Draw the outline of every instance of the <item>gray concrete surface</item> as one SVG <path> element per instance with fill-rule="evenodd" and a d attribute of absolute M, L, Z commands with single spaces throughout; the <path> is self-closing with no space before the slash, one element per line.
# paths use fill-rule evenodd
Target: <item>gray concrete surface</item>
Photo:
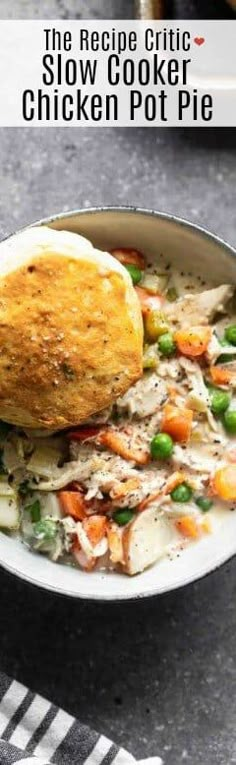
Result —
<path fill-rule="evenodd" d="M 166 765 L 230 765 L 236 763 L 235 574 L 235 561 L 230 561 L 225 567 L 198 583 L 161 599 L 122 605 L 96 605 L 64 600 L 30 588 L 0 571 L 1 602 L 0 668 L 62 705 L 69 711 L 115 739 L 140 757 L 160 753 Z M 110 129 L 26 129 L 0 130 L 0 236 L 4 235 L 26 223 L 59 210 L 99 204 L 136 204 L 174 212 L 208 227 L 235 245 L 236 137 L 232 130 Z M 33 0 L 0 0 L 1 18 L 15 17 L 112 16 L 132 15 L 132 3 L 70 0 L 37 3 Z M 191 4 L 193 14 L 198 12 L 200 3 Z"/>

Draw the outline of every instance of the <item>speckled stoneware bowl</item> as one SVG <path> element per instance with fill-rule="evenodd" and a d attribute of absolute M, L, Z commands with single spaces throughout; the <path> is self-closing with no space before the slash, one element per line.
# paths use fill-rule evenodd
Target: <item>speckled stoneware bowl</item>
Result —
<path fill-rule="evenodd" d="M 145 597 L 170 591 L 194 581 L 214 570 L 236 553 L 236 513 L 227 513 L 218 531 L 189 546 L 177 557 L 171 560 L 165 559 L 133 578 L 115 573 L 93 572 L 89 574 L 71 567 L 53 563 L 46 558 L 28 551 L 21 542 L 0 533 L 0 562 L 3 567 L 20 578 L 56 593 L 78 598 L 101 600 L 121 600 Z M 236 284 L 236 251 L 218 238 L 197 226 L 163 213 L 132 208 L 99 208 L 75 211 L 55 216 L 40 222 L 51 226 L 56 229 L 64 229 L 77 232 L 92 240 L 93 244 L 103 249 L 109 249 L 119 246 L 132 246 L 154 256 L 162 253 L 181 270 L 187 268 L 202 274 L 209 280 L 213 279 L 224 283 L 228 281 Z"/>

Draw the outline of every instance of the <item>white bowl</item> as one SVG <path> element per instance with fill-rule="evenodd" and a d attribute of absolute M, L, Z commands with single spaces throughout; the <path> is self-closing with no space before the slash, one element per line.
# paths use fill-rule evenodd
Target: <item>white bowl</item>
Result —
<path fill-rule="evenodd" d="M 31 583 L 57 593 L 79 598 L 99 600 L 122 600 L 145 597 L 163 593 L 185 585 L 202 577 L 222 564 L 236 553 L 236 513 L 225 512 L 225 518 L 217 531 L 186 548 L 179 556 L 172 559 L 165 559 L 133 578 L 117 573 L 93 572 L 89 574 L 65 565 L 53 563 L 44 557 L 31 552 L 19 541 L 0 533 L 0 563 L 6 570 Z M 104 249 L 109 249 L 119 246 L 132 246 L 141 250 L 150 255 L 162 253 L 180 268 L 200 273 L 208 280 L 214 279 L 224 283 L 229 282 L 236 284 L 236 251 L 231 247 L 213 235 L 194 225 L 166 214 L 132 208 L 98 208 L 62 214 L 40 222 L 45 223 L 57 229 L 65 229 L 77 232 L 91 239 L 94 244 Z"/>

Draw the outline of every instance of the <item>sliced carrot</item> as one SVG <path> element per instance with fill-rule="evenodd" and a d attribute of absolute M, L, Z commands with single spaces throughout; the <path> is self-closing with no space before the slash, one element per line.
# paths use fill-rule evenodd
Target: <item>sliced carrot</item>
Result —
<path fill-rule="evenodd" d="M 82 493 L 78 491 L 70 491 L 61 490 L 57 494 L 63 514 L 65 515 L 69 515 L 76 520 L 83 520 L 86 516 L 86 510 L 87 506 Z"/>
<path fill-rule="evenodd" d="M 186 515 L 179 518 L 175 523 L 176 527 L 180 533 L 184 536 L 194 538 L 198 538 L 200 535 L 200 528 L 198 524 L 195 519 L 191 516 Z"/>
<path fill-rule="evenodd" d="M 115 500 L 120 499 L 124 497 L 128 494 L 136 490 L 140 485 L 140 481 L 139 479 L 135 477 L 136 478 L 131 478 L 114 486 L 115 487 L 111 490 L 110 495 L 114 501 Z"/>
<path fill-rule="evenodd" d="M 89 540 L 94 547 L 102 540 L 106 533 L 107 527 L 107 520 L 105 516 L 99 515 L 92 515 L 83 521 L 83 527 L 86 533 Z"/>
<path fill-rule="evenodd" d="M 163 416 L 161 424 L 161 431 L 167 433 L 176 441 L 183 443 L 189 441 L 191 435 L 192 421 L 193 417 L 193 413 L 190 409 L 177 407 L 171 404 L 166 404 L 163 411 Z"/>
<path fill-rule="evenodd" d="M 123 264 L 131 264 L 137 266 L 141 270 L 145 270 L 145 259 L 143 254 L 139 251 L 135 249 L 129 248 L 116 248 L 111 250 L 111 254 L 118 260 Z"/>
<path fill-rule="evenodd" d="M 145 315 L 151 311 L 159 310 L 162 306 L 164 299 L 161 295 L 151 295 L 148 291 L 141 287 L 137 286 L 136 285 L 135 290 L 139 299 L 141 310 L 143 315 Z"/>
<path fill-rule="evenodd" d="M 213 485 L 215 489 L 216 494 L 222 499 L 228 501 L 236 501 L 236 466 L 232 464 L 221 468 L 217 470 L 214 476 L 213 481 Z"/>
<path fill-rule="evenodd" d="M 101 426 L 80 426 L 82 427 L 75 429 L 77 430 L 67 432 L 66 437 L 70 440 L 72 440 L 82 442 L 88 439 L 93 438 L 97 436 L 101 429 Z"/>
<path fill-rule="evenodd" d="M 210 367 L 210 372 L 211 378 L 214 383 L 218 385 L 226 385 L 231 384 L 236 385 L 236 370 L 234 370 L 228 365 L 222 367 L 217 365 Z"/>
<path fill-rule="evenodd" d="M 179 330 L 175 332 L 174 338 L 177 344 L 178 350 L 184 355 L 191 357 L 197 357 L 202 355 L 206 350 L 211 337 L 212 331 L 210 327 L 204 326 L 200 326 L 196 327 L 193 327 L 189 329 L 185 329 Z"/>
<path fill-rule="evenodd" d="M 124 563 L 123 556 L 123 551 L 122 536 L 121 532 L 117 528 L 116 524 L 114 522 L 110 521 L 107 528 L 107 536 L 111 562 L 115 564 L 116 563 Z"/>
<path fill-rule="evenodd" d="M 103 431 L 99 437 L 99 443 L 105 446 L 126 460 L 134 461 L 138 464 L 146 464 L 150 458 L 148 453 L 141 449 L 133 449 L 127 446 L 127 444 L 121 433 L 116 432 L 111 430 L 106 430 L 108 431 Z"/>
<path fill-rule="evenodd" d="M 89 500 L 84 499 L 83 491 L 80 484 L 75 481 L 66 486 L 62 491 L 57 493 L 59 497 L 59 493 L 66 494 L 76 493 L 81 495 L 81 508 L 83 503 L 86 516 L 88 511 L 101 514 L 100 513 L 104 514 L 110 511 L 113 507 L 111 500 L 107 497 L 101 498 L 103 499 L 93 498 Z M 77 520 L 83 520 L 80 518 Z"/>

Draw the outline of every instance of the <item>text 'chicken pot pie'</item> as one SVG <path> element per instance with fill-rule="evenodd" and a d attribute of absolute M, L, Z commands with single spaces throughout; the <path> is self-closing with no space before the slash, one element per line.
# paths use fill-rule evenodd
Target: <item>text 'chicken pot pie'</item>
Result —
<path fill-rule="evenodd" d="M 0 246 L 0 418 L 23 427 L 54 430 L 78 424 L 92 414 L 107 406 L 123 393 L 140 377 L 142 370 L 142 323 L 139 303 L 127 270 L 109 254 L 96 250 L 88 240 L 73 233 L 53 230 L 46 227 L 32 227 L 4 242 Z"/>

